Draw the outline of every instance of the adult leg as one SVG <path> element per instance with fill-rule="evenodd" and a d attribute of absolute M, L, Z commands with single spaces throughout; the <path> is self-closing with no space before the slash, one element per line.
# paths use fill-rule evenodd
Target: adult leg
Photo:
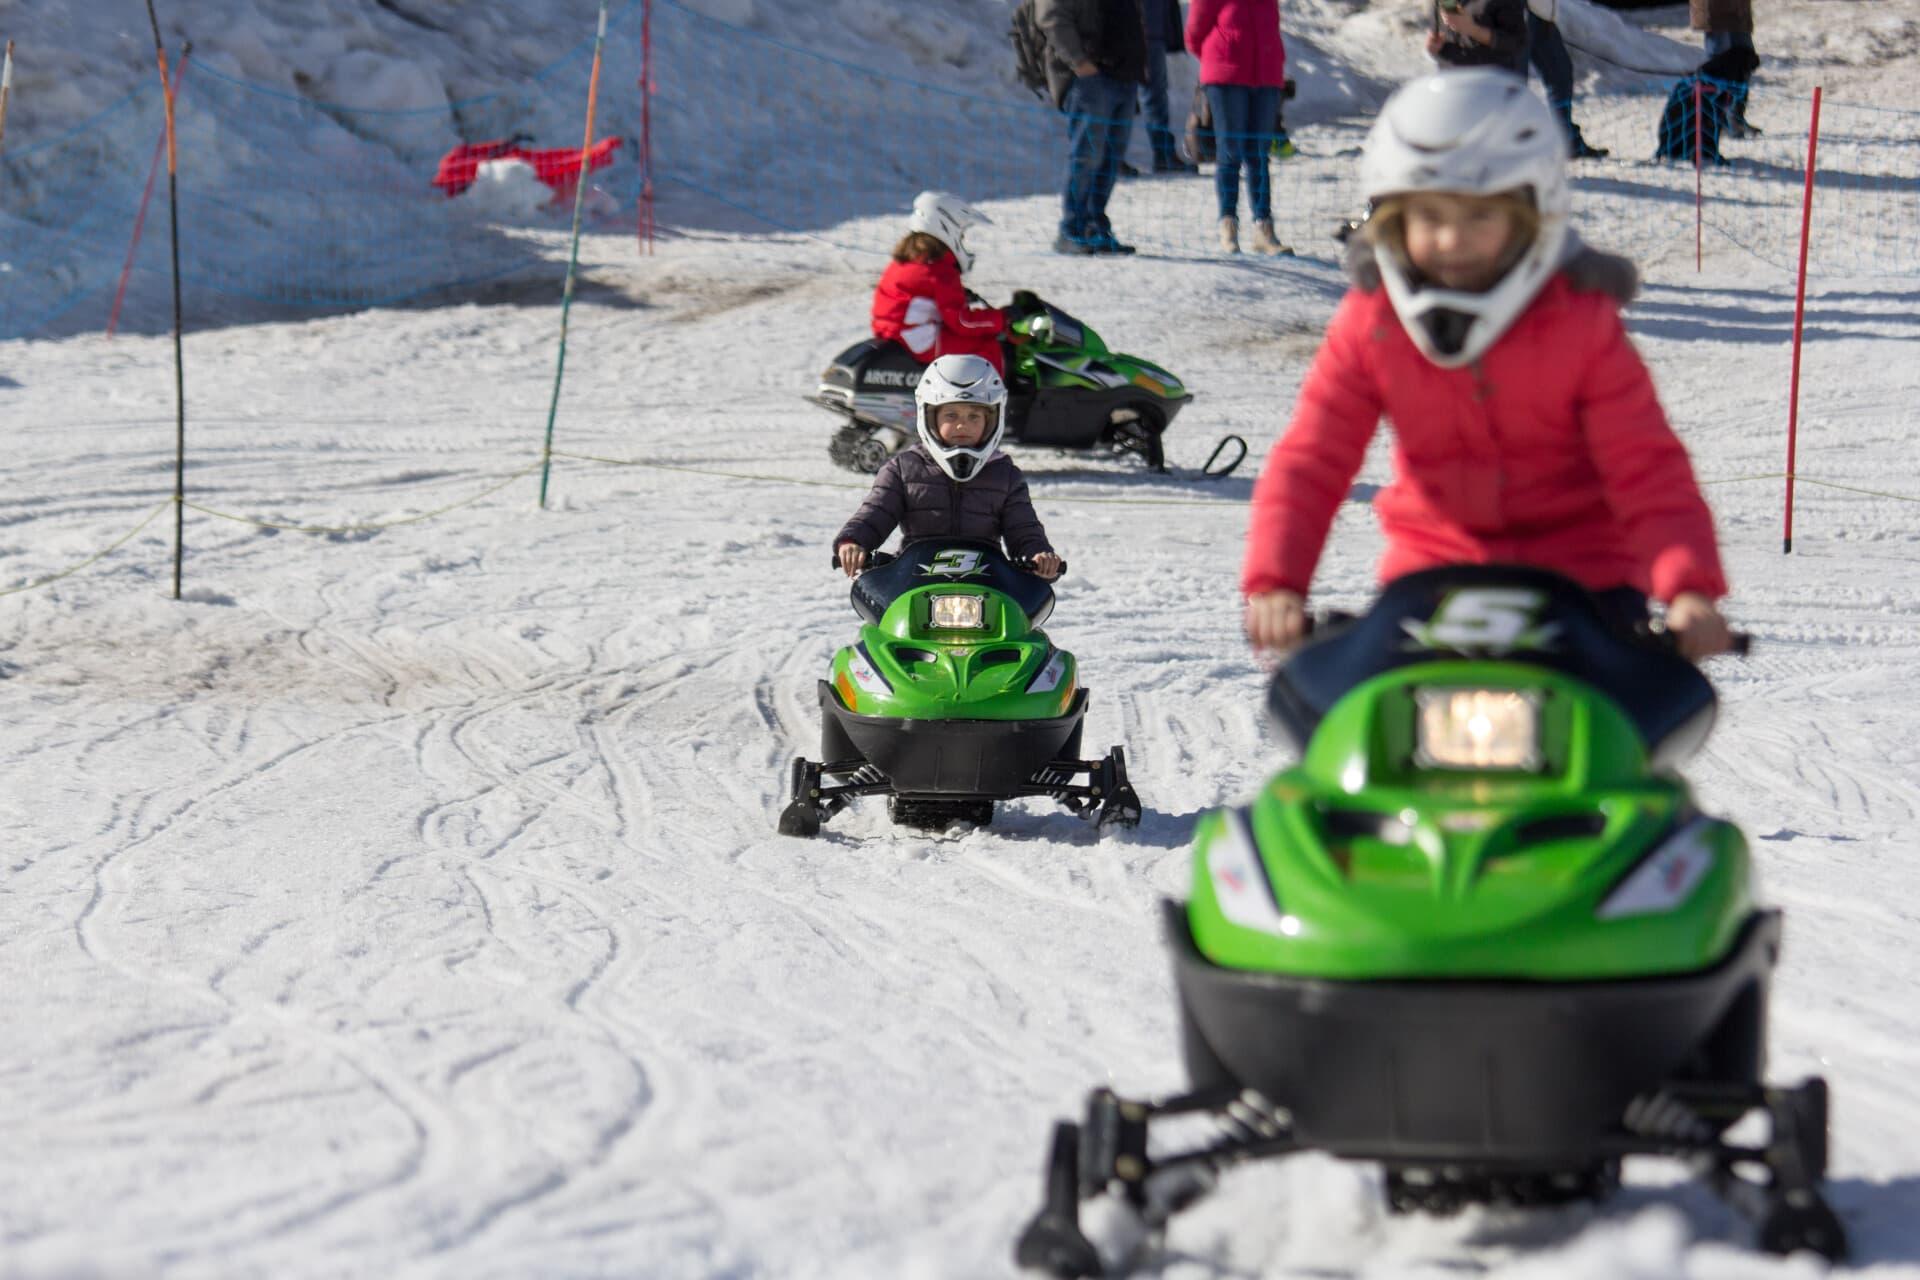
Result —
<path fill-rule="evenodd" d="M 1138 86 L 1103 75 L 1095 78 L 1102 82 L 1106 111 L 1098 144 L 1100 159 L 1095 171 L 1090 211 L 1092 216 L 1090 234 L 1103 252 L 1132 252 L 1132 248 L 1121 244 L 1114 235 L 1107 214 L 1107 208 L 1131 134 Z"/>
<path fill-rule="evenodd" d="M 1530 11 L 1527 15 L 1529 38 L 1529 63 L 1538 73 L 1547 92 L 1548 100 L 1561 119 L 1568 138 L 1570 153 L 1574 158 L 1595 158 L 1609 154 L 1605 149 L 1595 147 L 1588 143 L 1573 118 L 1574 72 L 1571 58 L 1557 24 L 1541 19 Z"/>
<path fill-rule="evenodd" d="M 1148 40 L 1146 50 L 1147 82 L 1138 92 L 1148 132 L 1155 170 L 1179 166 L 1178 146 L 1171 127 L 1168 92 L 1169 82 L 1167 54 L 1164 42 Z"/>
<path fill-rule="evenodd" d="M 1245 162 L 1250 209 L 1255 223 L 1271 223 L 1272 217 L 1270 190 L 1269 149 L 1273 139 L 1273 130 L 1280 99 L 1278 87 L 1259 87 L 1247 89 L 1248 132 L 1245 151 Z"/>
<path fill-rule="evenodd" d="M 1237 217 L 1239 189 L 1249 126 L 1245 86 L 1209 85 L 1204 88 L 1211 108 L 1214 130 L 1216 166 L 1215 177 L 1218 217 Z"/>
<path fill-rule="evenodd" d="M 1096 95 L 1089 87 L 1103 76 L 1077 78 L 1069 88 L 1064 103 L 1068 126 L 1068 157 L 1057 248 L 1069 250 L 1076 245 L 1085 245 L 1092 233 L 1092 195 L 1096 178 L 1098 133 L 1104 127 L 1095 108 Z"/>

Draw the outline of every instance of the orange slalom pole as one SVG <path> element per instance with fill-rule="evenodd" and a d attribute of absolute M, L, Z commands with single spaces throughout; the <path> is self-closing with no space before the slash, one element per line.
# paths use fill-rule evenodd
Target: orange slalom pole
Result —
<path fill-rule="evenodd" d="M 175 529 L 172 599 L 180 600 L 184 554 L 184 485 L 185 429 L 182 292 L 181 288 L 177 188 L 177 146 L 173 92 L 161 33 L 153 0 L 145 0 L 155 43 L 162 91 L 164 96 L 169 185 L 169 211 L 173 300 L 173 336 L 176 402 L 176 455 L 174 495 Z"/>
<path fill-rule="evenodd" d="M 13 53 L 14 43 L 10 38 L 5 45 L 4 61 L 0 63 L 0 146 L 4 145 L 5 125 L 13 73 Z"/>
<path fill-rule="evenodd" d="M 148 176 L 131 235 L 129 247 L 106 325 L 106 337 L 114 337 L 140 241 L 167 136 L 164 130 L 154 147 Z M 191 42 L 183 50 L 180 63 L 174 68 L 172 80 L 173 92 L 176 96 L 191 49 Z"/>
<path fill-rule="evenodd" d="M 1816 86 L 1813 93 L 1805 183 L 1794 325 L 1787 456 L 1783 554 L 1791 554 L 1792 544 L 1794 488 L 1797 440 L 1797 425 L 1805 294 L 1810 235 L 1810 222 L 1816 170 L 1818 127 L 1822 87 Z"/>

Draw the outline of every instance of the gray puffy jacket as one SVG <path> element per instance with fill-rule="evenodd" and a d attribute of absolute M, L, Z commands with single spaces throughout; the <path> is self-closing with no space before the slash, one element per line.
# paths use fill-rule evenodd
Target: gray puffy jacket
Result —
<path fill-rule="evenodd" d="M 863 504 L 836 536 L 834 546 L 850 541 L 870 551 L 880 547 L 897 526 L 905 542 L 943 536 L 1005 541 L 1009 556 L 1023 558 L 1053 550 L 1033 507 L 1025 479 L 1007 454 L 996 452 L 973 479 L 963 484 L 949 478 L 921 445 L 917 444 L 885 462 Z"/>

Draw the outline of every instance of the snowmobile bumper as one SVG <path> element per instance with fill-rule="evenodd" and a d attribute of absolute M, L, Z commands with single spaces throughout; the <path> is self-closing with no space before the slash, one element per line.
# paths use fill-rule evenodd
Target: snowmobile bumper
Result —
<path fill-rule="evenodd" d="M 1182 903 L 1162 903 L 1181 1007 L 1187 1065 L 1195 1090 L 1248 1087 L 1287 1111 L 1297 1143 L 1346 1157 L 1396 1163 L 1452 1162 L 1527 1167 L 1577 1167 L 1592 1160 L 1632 1099 L 1702 1067 L 1729 1083 L 1757 1082 L 1767 986 L 1782 935 L 1778 911 L 1754 911 L 1726 957 L 1712 969 L 1672 976 L 1592 982 L 1438 981 L 1341 981 L 1219 968 L 1203 957 L 1194 944 Z"/>
<path fill-rule="evenodd" d="M 1077 690 L 1065 713 L 1054 718 L 1023 720 L 952 720 L 859 715 L 847 709 L 834 687 L 822 680 L 819 695 L 829 737 L 837 731 L 860 757 L 884 775 L 898 794 L 998 799 L 1046 791 L 1033 781 L 1047 765 L 1059 759 L 1086 715 L 1087 690 Z"/>

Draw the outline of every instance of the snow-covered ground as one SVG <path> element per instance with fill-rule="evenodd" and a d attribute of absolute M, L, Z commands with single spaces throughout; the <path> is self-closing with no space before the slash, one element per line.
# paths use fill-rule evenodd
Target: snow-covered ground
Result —
<path fill-rule="evenodd" d="M 470 499 L 538 457 L 559 319 L 550 284 L 497 288 L 481 302 L 189 333 L 190 501 L 213 511 L 348 532 L 304 535 L 188 512 L 185 601 L 168 600 L 168 516 L 84 572 L 0 604 L 0 1276 L 977 1277 L 1009 1274 L 1011 1239 L 1035 1199 L 1047 1125 L 1097 1082 L 1153 1093 L 1182 1082 L 1155 901 L 1185 889 L 1190 825 L 1285 762 L 1261 715 L 1262 678 L 1238 637 L 1234 588 L 1249 480 L 1149 479 L 1118 461 L 1023 453 L 1048 528 L 1074 565 L 1049 632 L 1080 656 L 1093 699 L 1088 744 L 1124 743 L 1148 814 L 1139 831 L 1103 839 L 1051 806 L 1016 804 L 987 831 L 897 835 L 869 802 L 808 843 L 773 835 L 788 759 L 815 742 L 814 679 L 855 623 L 824 548 L 864 486 L 826 461 L 827 418 L 798 400 L 827 356 L 862 329 L 873 271 L 874 221 L 802 237 L 688 227 L 636 260 L 629 235 L 589 238 L 556 445 L 644 467 L 562 459 L 543 513 L 532 476 L 432 520 L 353 532 Z M 1802 483 L 1792 556 L 1781 543 L 1779 472 L 1786 418 L 1791 282 L 1750 258 L 1661 273 L 1630 319 L 1714 504 L 1753 658 L 1713 664 L 1726 709 L 1690 776 L 1754 838 L 1763 892 L 1789 914 L 1773 1012 L 1773 1075 L 1826 1074 L 1835 1089 L 1833 1198 L 1866 1275 L 1920 1275 L 1920 1008 L 1911 974 L 1920 848 L 1920 505 L 1859 490 L 1920 496 L 1910 463 L 1920 364 L 1913 281 L 1821 276 L 1809 298 L 1800 446 Z M 1311 1158 L 1238 1173 L 1172 1231 L 1166 1277 L 1761 1277 L 1818 1275 L 1814 1262 L 1755 1257 L 1737 1220 L 1654 1164 L 1598 1211 L 1388 1220 L 1367 1170 Z M 993 297 L 1033 287 L 1189 380 L 1199 397 L 1172 430 L 1173 461 L 1191 469 L 1225 430 L 1270 443 L 1341 286 L 1328 262 L 1067 261 L 1044 254 L 1051 197 L 997 200 L 976 287 Z M 0 413 L 9 445 L 0 515 L 0 590 L 66 567 L 130 529 L 171 492 L 171 342 L 127 335 L 0 343 Z M 1920 71 L 1910 53 L 1848 71 L 1827 2 L 1789 0 L 1763 11 L 1788 86 L 1914 106 Z M 1362 604 L 1379 544 L 1364 497 L 1386 474 L 1377 450 L 1321 567 L 1327 604 Z M 1302 3 L 1338 73 L 1369 84 L 1363 8 Z M 1920 0 L 1848 5 L 1860 31 L 1915 27 Z M 941 6 L 995 57 L 1000 5 Z M 797 36 L 803 21 L 772 0 L 739 0 L 735 18 Z"/>

